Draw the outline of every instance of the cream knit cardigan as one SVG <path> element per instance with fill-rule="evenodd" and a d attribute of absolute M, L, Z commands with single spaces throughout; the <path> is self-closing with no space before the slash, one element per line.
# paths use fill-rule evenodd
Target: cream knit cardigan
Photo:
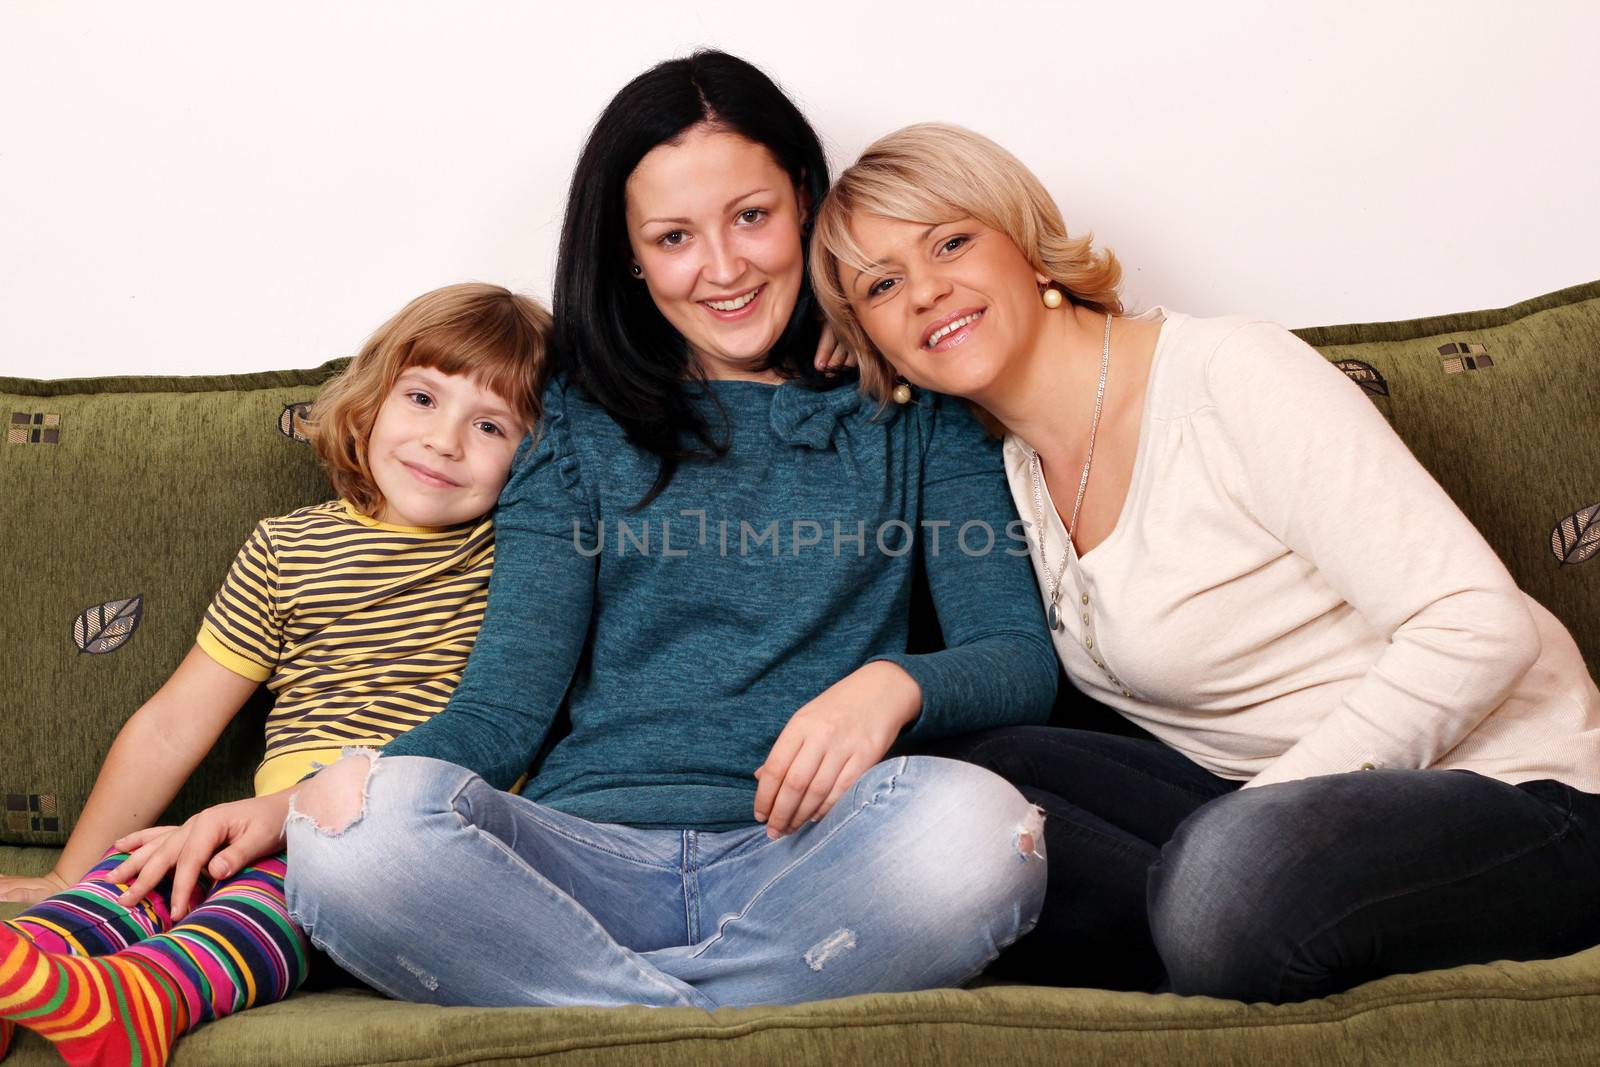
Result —
<path fill-rule="evenodd" d="M 1142 317 L 1162 319 L 1128 496 L 1118 522 L 1106 540 L 1078 559 L 1044 489 L 1044 544 L 1053 574 L 1067 557 L 1060 604 L 1065 630 L 1051 635 L 1072 682 L 1213 773 L 1255 786 L 1372 767 L 1467 769 L 1511 783 L 1548 778 L 1600 794 L 1600 695 L 1571 636 L 1553 615 L 1519 590 L 1494 552 L 1358 388 L 1311 348 L 1275 324 L 1238 318 L 1196 319 L 1156 308 Z M 1005 442 L 1006 467 L 1020 517 L 1037 523 L 1029 445 L 1012 435 Z M 1046 582 L 1035 535 L 1032 558 L 1043 595 Z"/>

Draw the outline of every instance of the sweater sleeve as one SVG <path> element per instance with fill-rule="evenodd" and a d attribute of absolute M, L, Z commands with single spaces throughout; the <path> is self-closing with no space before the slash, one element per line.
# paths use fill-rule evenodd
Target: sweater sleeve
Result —
<path fill-rule="evenodd" d="M 923 708 L 907 735 L 922 741 L 992 727 L 1045 722 L 1049 717 L 1058 679 L 1057 661 L 1046 630 L 1024 542 L 1014 537 L 1016 516 L 1005 475 L 999 442 L 989 437 L 959 401 L 935 396 L 926 407 L 917 408 L 925 443 L 922 462 L 920 514 L 917 519 L 920 554 L 947 649 L 927 654 L 900 653 L 876 657 L 900 665 L 920 684 Z"/>
<path fill-rule="evenodd" d="M 543 424 L 536 442 L 524 450 L 501 496 L 495 515 L 496 546 L 484 621 L 460 683 L 445 710 L 384 746 L 384 755 L 422 755 L 453 762 L 475 772 L 497 788 L 508 788 L 531 764 L 556 715 L 576 669 L 590 625 L 597 560 L 578 548 L 595 544 L 596 519 L 585 489 L 559 382 L 545 391 Z"/>
<path fill-rule="evenodd" d="M 1326 716 L 1248 783 L 1257 786 L 1370 767 L 1426 769 L 1456 745 L 1502 702 L 1540 653 L 1537 631 L 1515 583 L 1492 549 L 1356 386 L 1313 349 L 1274 324 L 1254 323 L 1239 327 L 1216 347 L 1207 364 L 1207 385 L 1215 416 L 1238 459 L 1240 475 L 1232 490 L 1248 510 L 1289 549 L 1310 561 L 1333 589 L 1390 642 L 1363 677 Z"/>

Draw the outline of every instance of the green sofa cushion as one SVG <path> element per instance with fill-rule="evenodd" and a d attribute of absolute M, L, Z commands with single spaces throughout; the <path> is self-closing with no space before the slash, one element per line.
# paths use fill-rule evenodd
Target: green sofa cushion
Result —
<path fill-rule="evenodd" d="M 1593 1063 L 1600 1040 L 1600 952 L 1600 947 L 1564 959 L 1474 966 L 1387 978 L 1323 1000 L 1277 1006 L 1185 997 L 1007 985 L 856 997 L 781 1008 L 723 1009 L 709 1015 L 692 1009 L 442 1008 L 388 1001 L 366 990 L 345 988 L 296 995 L 282 1004 L 261 1007 L 201 1029 L 179 1044 L 174 1067 L 300 1067 L 312 1064 L 385 1064 L 427 1067 L 474 1063 L 607 1067 L 783 1064 L 787 1067 L 829 1067 L 840 1064 L 972 1067 L 976 1064 L 1028 1065 L 1169 1063 L 1314 1066 L 1365 1063 L 1432 1065 Z M 61 1062 L 41 1038 L 21 1032 L 5 1067 L 43 1067 Z M 21 851 L 52 857 L 51 849 L 0 849 L 0 870 L 11 869 Z M 0 904 L 0 917 L 17 910 Z"/>
<path fill-rule="evenodd" d="M 1196 998 L 1004 986 L 856 997 L 785 1008 L 723 1009 L 709 1015 L 692 1009 L 448 1009 L 395 1003 L 353 990 L 302 996 L 203 1029 L 181 1043 L 173 1067 L 213 1064 L 289 1067 L 312 1064 L 386 1064 L 427 1067 L 474 1063 L 607 1067 L 781 1064 L 786 1067 L 1035 1065 L 1222 1064 L 1316 1067 L 1369 1063 L 1429 1065 L 1594 1063 L 1591 1050 L 1600 1046 L 1600 984 L 1595 981 L 1596 958 L 1539 964 L 1501 964 L 1383 980 L 1328 1000 L 1278 1007 Z M 6 1067 L 38 1067 L 60 1061 L 30 1033 L 21 1039 Z"/>
<path fill-rule="evenodd" d="M 0 538 L 6 557 L 0 573 L 0 645 L 7 657 L 0 694 L 4 742 L 0 747 L 0 842 L 63 844 L 114 736 L 128 717 L 165 681 L 193 643 L 202 613 L 257 519 L 329 498 L 330 491 L 312 452 L 284 415 L 287 406 L 309 400 L 338 363 L 311 370 L 194 378 L 113 378 L 49 381 L 0 378 L 0 421 L 7 435 L 0 449 Z M 239 716 L 174 804 L 170 816 L 177 819 L 211 803 L 245 796 L 263 749 L 264 692 Z"/>

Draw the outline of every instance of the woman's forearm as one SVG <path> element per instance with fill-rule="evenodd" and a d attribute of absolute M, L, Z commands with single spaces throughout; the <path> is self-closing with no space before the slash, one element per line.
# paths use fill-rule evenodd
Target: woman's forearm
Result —
<path fill-rule="evenodd" d="M 957 647 L 926 654 L 899 654 L 880 657 L 903 668 L 918 684 L 922 692 L 922 711 L 909 729 L 910 736 L 926 740 L 1001 726 L 1039 724 L 1048 720 L 1056 692 L 1058 672 L 1056 656 L 1048 641 L 1030 634 L 1000 632 L 971 639 Z"/>

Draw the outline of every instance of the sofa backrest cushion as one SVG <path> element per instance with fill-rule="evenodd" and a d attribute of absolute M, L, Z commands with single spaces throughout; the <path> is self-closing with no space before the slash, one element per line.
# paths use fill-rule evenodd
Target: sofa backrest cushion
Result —
<path fill-rule="evenodd" d="M 257 520 L 329 498 L 331 490 L 294 420 L 294 405 L 310 401 L 338 362 L 311 370 L 189 378 L 134 377 L 45 381 L 0 378 L 0 605 L 0 800 L 0 843 L 55 844 L 64 842 L 114 736 L 131 714 L 163 683 L 194 642 L 200 617 Z M 245 797 L 263 746 L 264 689 L 235 721 L 171 808 L 168 822 L 221 800 Z"/>

